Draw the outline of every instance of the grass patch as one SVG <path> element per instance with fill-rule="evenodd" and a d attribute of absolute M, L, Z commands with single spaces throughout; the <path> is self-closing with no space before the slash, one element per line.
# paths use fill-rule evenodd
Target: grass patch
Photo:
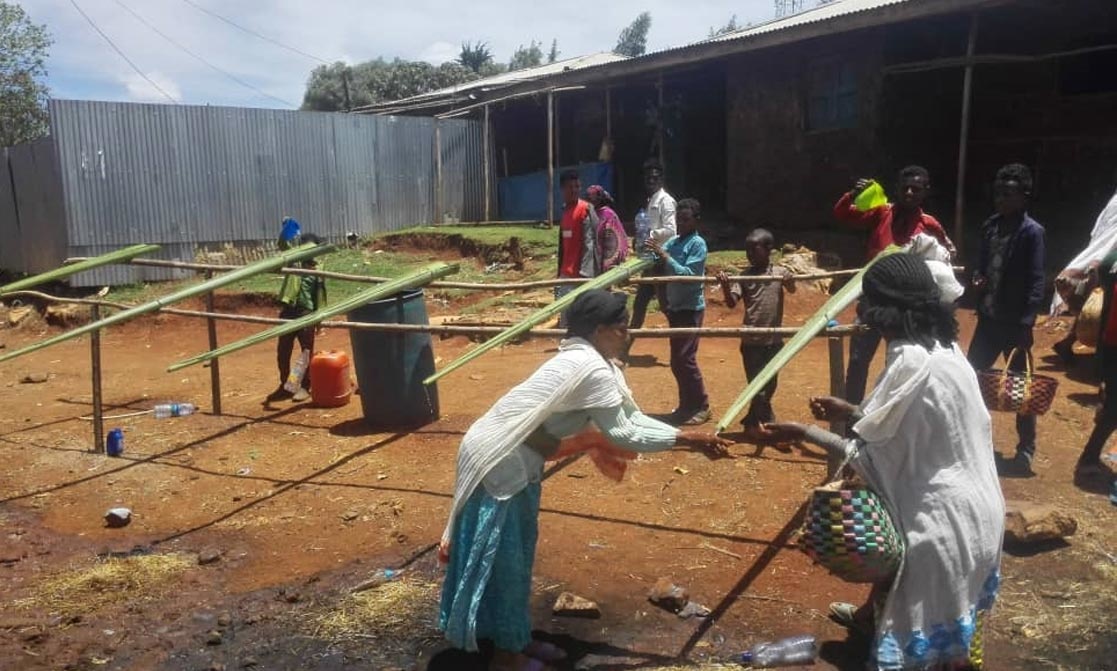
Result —
<path fill-rule="evenodd" d="M 548 228 L 543 226 L 513 225 L 496 225 L 494 226 L 425 226 L 406 229 L 380 235 L 375 239 L 389 239 L 394 237 L 411 235 L 458 236 L 485 245 L 501 245 L 506 243 L 513 237 L 519 238 L 521 246 L 529 250 L 535 255 L 557 253 L 559 232 L 557 227 Z"/>
<path fill-rule="evenodd" d="M 334 641 L 359 638 L 377 640 L 386 644 L 403 640 L 414 639 L 425 632 L 429 632 L 432 638 L 437 637 L 437 600 L 438 588 L 437 584 L 404 579 L 386 583 L 374 589 L 345 596 L 333 609 L 319 614 L 311 620 L 312 635 Z"/>
<path fill-rule="evenodd" d="M 48 577 L 34 587 L 32 596 L 16 601 L 15 606 L 19 608 L 44 608 L 50 612 L 65 615 L 87 613 L 121 602 L 156 598 L 170 589 L 180 574 L 196 563 L 191 555 L 171 553 L 105 559 L 90 566 Z"/>

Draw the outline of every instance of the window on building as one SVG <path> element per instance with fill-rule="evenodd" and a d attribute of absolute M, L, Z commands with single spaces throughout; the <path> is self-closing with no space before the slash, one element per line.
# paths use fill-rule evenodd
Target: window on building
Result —
<path fill-rule="evenodd" d="M 813 131 L 850 128 L 856 127 L 858 114 L 858 95 L 856 74 L 851 64 L 835 59 L 816 62 L 809 67 L 806 110 L 807 114 L 807 129 Z"/>

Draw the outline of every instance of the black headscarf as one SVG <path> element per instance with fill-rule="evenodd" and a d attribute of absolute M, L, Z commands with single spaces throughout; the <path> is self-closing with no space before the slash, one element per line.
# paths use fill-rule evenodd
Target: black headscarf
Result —
<path fill-rule="evenodd" d="M 592 335 L 598 326 L 624 323 L 628 322 L 627 299 L 626 294 L 597 289 L 581 294 L 566 311 L 567 331 L 568 336 L 587 338 Z"/>
<path fill-rule="evenodd" d="M 940 301 L 941 292 L 924 260 L 920 257 L 909 253 L 894 253 L 876 261 L 864 275 L 862 285 L 864 295 L 857 313 L 864 323 L 886 334 L 892 334 L 917 343 L 928 349 L 933 348 L 936 342 L 948 348 L 957 338 L 958 326 L 951 306 L 944 306 Z"/>

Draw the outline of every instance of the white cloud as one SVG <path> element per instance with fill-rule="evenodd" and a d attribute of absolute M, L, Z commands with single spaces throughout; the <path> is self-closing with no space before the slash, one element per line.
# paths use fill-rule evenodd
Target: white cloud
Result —
<path fill-rule="evenodd" d="M 434 65 L 439 65 L 446 62 L 456 60 L 460 53 L 460 47 L 445 41 L 439 41 L 431 44 L 418 54 L 418 60 L 426 61 Z"/>
<path fill-rule="evenodd" d="M 160 72 L 154 72 L 144 73 L 150 82 L 146 80 L 133 70 L 119 76 L 119 81 L 124 85 L 128 101 L 137 102 L 171 102 L 158 90 L 161 89 L 176 100 L 182 101 L 183 97 L 181 89 L 172 79 Z M 152 82 L 160 88 L 154 86 Z"/>
<path fill-rule="evenodd" d="M 710 27 L 722 25 L 735 13 L 740 23 L 771 18 L 772 0 L 687 0 L 641 0 L 599 5 L 592 21 L 587 21 L 584 13 L 567 11 L 551 4 L 504 0 L 484 0 L 470 5 L 443 0 L 408 0 L 401 2 L 351 0 L 255 0 L 251 2 L 193 1 L 264 36 L 326 60 L 358 62 L 379 57 L 425 60 L 436 64 L 457 58 L 462 41 L 485 41 L 498 61 L 507 62 L 516 47 L 536 39 L 547 49 L 555 37 L 564 58 L 611 49 L 621 29 L 646 8 L 653 16 L 648 49 L 656 50 L 705 38 Z M 150 24 L 220 68 L 277 97 L 294 102 L 301 101 L 309 72 L 321 63 L 249 34 L 181 2 L 146 2 L 142 0 L 120 0 Z M 117 100 L 165 100 L 126 65 L 66 0 L 20 0 L 34 22 L 45 24 L 54 39 L 50 52 L 48 81 L 55 96 Z M 178 49 L 112 1 L 78 0 L 78 4 L 143 72 L 159 73 L 159 83 L 185 102 L 201 104 L 281 106 L 276 102 L 236 83 Z"/>

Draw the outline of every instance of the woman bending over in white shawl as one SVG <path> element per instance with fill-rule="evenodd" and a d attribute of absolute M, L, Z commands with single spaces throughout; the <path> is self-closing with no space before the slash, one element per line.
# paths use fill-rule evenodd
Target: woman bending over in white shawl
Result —
<path fill-rule="evenodd" d="M 895 254 L 880 260 L 866 272 L 858 312 L 860 321 L 880 331 L 888 344 L 886 368 L 873 391 L 859 408 L 834 397 L 812 398 L 809 408 L 821 420 L 851 419 L 855 437 L 850 441 L 814 426 L 791 423 L 766 425 L 771 441 L 804 439 L 851 457 L 851 465 L 883 499 L 906 546 L 903 562 L 891 584 L 875 585 L 869 604 L 858 611 L 849 604 L 831 604 L 831 615 L 846 626 L 873 631 L 872 669 L 981 669 L 981 627 L 993 604 L 999 585 L 999 570 L 1004 521 L 1004 504 L 994 462 L 990 417 L 984 405 L 974 371 L 955 343 L 958 327 L 951 308 L 944 304 L 927 265 L 910 254 Z"/>
<path fill-rule="evenodd" d="M 679 430 L 640 413 L 621 373 L 609 360 L 622 355 L 626 345 L 628 317 L 625 294 L 597 290 L 581 295 L 567 311 L 568 339 L 562 342 L 559 353 L 501 399 L 466 432 L 459 450 L 454 499 L 439 553 L 448 564 L 441 599 L 440 625 L 449 640 L 458 648 L 476 652 L 478 639 L 489 639 L 495 647 L 490 669 L 502 671 L 537 671 L 565 657 L 564 652 L 549 644 L 531 639 L 530 605 L 532 568 L 537 537 L 541 479 L 545 458 L 558 450 L 561 441 L 594 426 L 609 443 L 625 450 L 648 452 L 683 446 L 705 450 L 712 456 L 723 453 L 728 443 L 709 433 Z"/>

